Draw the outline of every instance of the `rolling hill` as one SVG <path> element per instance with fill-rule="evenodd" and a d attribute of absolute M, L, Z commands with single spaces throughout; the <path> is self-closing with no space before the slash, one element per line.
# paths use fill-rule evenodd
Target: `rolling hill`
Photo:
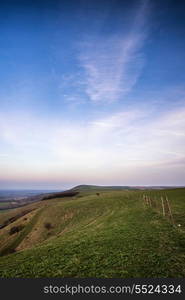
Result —
<path fill-rule="evenodd" d="M 22 207 L 8 211 L 0 212 L 0 277 L 123 277 L 185 277 L 185 188 L 163 190 L 133 190 L 125 188 L 89 186 L 83 185 L 71 189 L 72 195 L 59 194 L 51 194 L 49 197 Z M 169 215 L 162 216 L 161 196 L 168 196 L 173 217 L 173 223 Z M 153 205 L 147 205 L 144 199 L 144 195 L 150 198 Z"/>

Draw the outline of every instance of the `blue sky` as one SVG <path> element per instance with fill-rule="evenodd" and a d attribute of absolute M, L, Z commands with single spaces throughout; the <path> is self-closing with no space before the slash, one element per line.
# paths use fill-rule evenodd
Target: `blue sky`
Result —
<path fill-rule="evenodd" d="M 64 188 L 83 183 L 90 184 L 151 185 L 185 185 L 185 29 L 185 1 L 133 0 L 129 1 L 107 0 L 95 1 L 91 0 L 45 1 L 15 1 L 5 1 L 0 4 L 0 133 L 0 188 Z"/>

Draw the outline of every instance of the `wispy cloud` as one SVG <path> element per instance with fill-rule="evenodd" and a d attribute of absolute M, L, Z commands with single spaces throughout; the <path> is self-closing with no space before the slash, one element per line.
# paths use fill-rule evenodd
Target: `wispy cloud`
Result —
<path fill-rule="evenodd" d="M 80 59 L 80 63 L 85 72 L 85 91 L 90 100 L 96 102 L 112 102 L 121 99 L 130 91 L 131 91 L 140 76 L 144 61 L 143 55 L 141 50 L 147 35 L 146 25 L 146 21 L 148 14 L 149 7 L 148 5 L 148 1 L 142 1 L 140 6 L 137 11 L 132 23 L 132 27 L 125 33 L 120 32 L 116 34 L 112 33 L 107 37 L 97 37 L 88 41 L 88 39 L 82 43 Z"/>
<path fill-rule="evenodd" d="M 48 180 L 86 182 L 94 182 L 103 183 L 110 182 L 132 184 L 147 184 L 149 179 L 151 184 L 174 183 L 182 183 L 185 178 L 184 164 L 185 142 L 185 107 L 175 111 L 167 112 L 154 117 L 153 112 L 148 111 L 133 110 L 111 114 L 101 118 L 95 118 L 88 121 L 75 121 L 70 122 L 59 120 L 52 120 L 49 124 L 48 120 L 41 119 L 31 116 L 21 114 L 1 116 L 0 128 L 1 150 L 2 155 L 7 154 L 9 159 L 1 157 L 0 162 L 1 166 L 2 178 L 21 178 L 27 180 L 31 177 L 32 178 Z"/>

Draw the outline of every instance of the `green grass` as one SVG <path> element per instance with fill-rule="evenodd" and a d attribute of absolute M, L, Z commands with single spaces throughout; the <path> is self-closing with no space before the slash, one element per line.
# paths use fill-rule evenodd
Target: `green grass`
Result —
<path fill-rule="evenodd" d="M 0 257 L 0 277 L 115 277 L 185 277 L 185 225 L 184 221 L 185 213 L 185 189 L 161 191 L 112 191 L 104 190 L 100 191 L 100 196 L 96 196 L 96 189 L 81 191 L 80 196 L 63 201 L 59 199 L 49 200 L 38 205 L 42 208 L 39 215 L 35 220 L 31 226 L 27 225 L 29 229 L 18 241 L 23 243 L 26 235 L 30 245 L 22 251 Z M 181 227 L 174 226 L 156 210 L 145 206 L 142 198 L 143 192 L 157 198 L 166 193 L 170 201 L 176 224 L 180 223 Z M 49 222 L 53 225 L 51 230 L 47 230 L 44 226 L 44 222 Z"/>

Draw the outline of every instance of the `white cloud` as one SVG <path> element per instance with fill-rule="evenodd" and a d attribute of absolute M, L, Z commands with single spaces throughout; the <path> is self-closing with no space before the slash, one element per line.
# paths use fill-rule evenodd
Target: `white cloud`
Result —
<path fill-rule="evenodd" d="M 138 183 L 145 184 L 149 179 L 152 181 L 152 173 L 156 174 L 153 179 L 158 180 L 158 184 L 162 183 L 164 179 L 173 175 L 176 181 L 185 179 L 184 168 L 185 156 L 184 158 L 185 148 L 185 109 L 181 109 L 176 111 L 165 113 L 159 117 L 150 116 L 148 111 L 139 111 L 139 110 L 115 113 L 100 119 L 94 119 L 87 122 L 66 122 L 59 120 L 49 122 L 45 120 L 29 116 L 29 120 L 22 114 L 15 117 L 11 116 L 11 122 L 8 115 L 1 116 L 0 131 L 2 154 L 8 154 L 8 159 L 1 158 L 1 170 L 3 178 L 11 176 L 18 178 L 21 176 L 25 179 L 29 177 L 38 178 L 45 178 L 49 180 L 70 180 L 70 178 L 79 182 L 86 180 L 90 182 L 97 180 L 117 182 L 123 181 L 131 184 Z"/>
<path fill-rule="evenodd" d="M 146 26 L 145 22 L 148 14 L 148 8 L 147 1 L 142 1 L 142 2 L 133 21 L 133 26 L 129 29 L 127 34 L 120 35 L 121 33 L 115 35 L 113 34 L 106 38 L 104 37 L 92 39 L 88 42 L 87 40 L 82 44 L 81 48 L 82 48 L 80 57 L 79 57 L 82 68 L 85 70 L 85 85 L 86 83 L 85 91 L 90 100 L 96 102 L 111 102 L 119 100 L 125 96 L 133 88 L 141 74 L 144 60 L 143 55 L 141 50 L 146 37 Z"/>

